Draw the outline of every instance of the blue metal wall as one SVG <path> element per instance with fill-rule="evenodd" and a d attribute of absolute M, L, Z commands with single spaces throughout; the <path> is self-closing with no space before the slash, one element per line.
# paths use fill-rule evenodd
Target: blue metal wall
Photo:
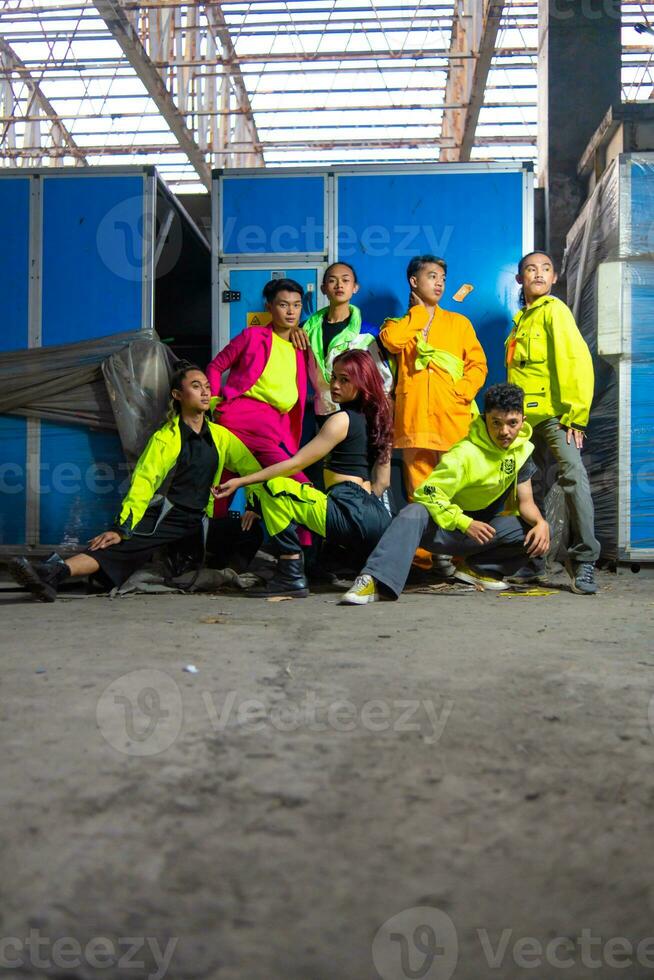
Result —
<path fill-rule="evenodd" d="M 0 180 L 0 268 L 1 272 L 0 305 L 0 352 L 24 348 L 28 343 L 29 254 L 30 177 L 8 177 Z"/>
<path fill-rule="evenodd" d="M 275 176 L 254 177 L 224 177 L 222 181 L 222 242 L 224 255 L 279 253 L 277 254 L 320 253 L 325 250 L 325 180 L 323 176 Z"/>
<path fill-rule="evenodd" d="M 639 256 L 642 260 L 632 263 L 631 312 L 631 354 L 630 429 L 631 453 L 629 478 L 630 484 L 630 539 L 632 555 L 639 549 L 652 551 L 654 546 L 654 262 L 649 256 L 652 250 L 652 222 L 654 218 L 654 166 L 632 161 L 630 167 L 631 212 L 628 217 L 629 251 L 632 256 Z"/>
<path fill-rule="evenodd" d="M 143 298 L 147 293 L 145 260 L 151 259 L 151 247 L 147 240 L 146 208 L 154 209 L 154 201 L 146 201 L 145 170 L 122 174 L 84 172 L 51 174 L 33 173 L 18 177 L 0 174 L 0 308 L 3 326 L 0 336 L 0 351 L 29 347 L 30 327 L 28 320 L 30 253 L 42 276 L 34 291 L 40 321 L 33 324 L 32 337 L 38 337 L 40 327 L 42 346 L 76 342 L 141 328 L 146 321 Z M 43 544 L 76 548 L 110 524 L 125 488 L 127 472 L 118 435 L 112 432 L 92 432 L 80 426 L 28 422 L 20 417 L 0 417 L 0 545 Z M 27 427 L 37 434 L 39 474 L 27 472 Z M 38 497 L 39 526 L 28 529 L 27 519 L 29 497 Z M 30 226 L 30 187 L 40 188 L 40 208 L 36 203 Z M 37 238 L 30 242 L 30 227 Z"/>
<path fill-rule="evenodd" d="M 378 325 L 387 317 L 405 313 L 409 296 L 405 270 L 411 256 L 427 253 L 439 255 L 448 263 L 447 288 L 441 305 L 470 318 L 489 359 L 488 385 L 505 379 L 503 344 L 519 302 L 515 274 L 523 249 L 523 172 L 437 172 L 426 174 L 393 174 L 342 176 L 337 177 L 338 227 L 338 257 L 354 263 L 361 285 L 356 301 L 367 320 Z M 463 282 L 474 285 L 474 291 L 460 304 L 450 298 Z"/>
<path fill-rule="evenodd" d="M 140 176 L 56 176 L 43 178 L 42 341 L 44 346 L 90 339 L 130 330 L 140 329 L 142 320 L 144 178 Z"/>
<path fill-rule="evenodd" d="M 0 416 L 0 544 L 26 544 L 27 435 L 27 423 L 24 418 Z"/>

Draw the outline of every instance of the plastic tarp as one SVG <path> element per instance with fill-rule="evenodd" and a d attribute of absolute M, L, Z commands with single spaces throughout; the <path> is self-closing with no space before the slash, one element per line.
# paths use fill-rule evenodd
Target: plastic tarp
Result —
<path fill-rule="evenodd" d="M 128 463 L 134 464 L 152 431 L 161 423 L 165 414 L 168 395 L 168 381 L 176 358 L 166 346 L 161 344 L 153 330 L 118 334 L 80 343 L 8 352 L 0 355 L 0 415 L 17 415 L 79 425 L 92 429 L 117 430 Z"/>
<path fill-rule="evenodd" d="M 595 509 L 596 533 L 602 547 L 602 557 L 610 561 L 633 555 L 639 549 L 654 549 L 654 507 L 651 502 L 654 465 L 654 331 L 651 311 L 654 307 L 654 248 L 651 229 L 654 216 L 654 153 L 622 154 L 608 167 L 567 237 L 566 261 L 567 299 L 592 354 L 595 368 L 595 388 L 584 459 L 589 474 Z M 649 504 L 635 475 L 638 467 L 649 474 Z M 630 453 L 621 452 L 621 446 L 630 445 Z"/>

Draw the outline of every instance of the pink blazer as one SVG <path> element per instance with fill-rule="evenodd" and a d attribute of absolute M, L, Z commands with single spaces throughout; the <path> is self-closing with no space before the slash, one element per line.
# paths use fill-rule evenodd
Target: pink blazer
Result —
<path fill-rule="evenodd" d="M 223 402 L 228 402 L 246 393 L 260 377 L 268 361 L 272 345 L 272 328 L 264 326 L 254 326 L 245 329 L 217 354 L 207 367 L 206 374 L 210 383 L 212 395 L 222 396 Z M 307 366 L 308 352 L 296 350 L 298 400 L 288 414 L 289 426 L 289 433 L 294 445 L 287 447 L 295 453 L 299 447 L 307 393 Z M 229 369 L 229 373 L 226 383 L 222 385 L 222 374 Z"/>

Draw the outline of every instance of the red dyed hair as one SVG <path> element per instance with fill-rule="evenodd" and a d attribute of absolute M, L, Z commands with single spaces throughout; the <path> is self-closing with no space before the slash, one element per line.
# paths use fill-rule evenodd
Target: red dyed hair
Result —
<path fill-rule="evenodd" d="M 335 357 L 333 364 L 334 369 L 338 366 L 346 370 L 350 381 L 359 391 L 354 403 L 361 409 L 367 421 L 369 445 L 376 462 L 385 463 L 390 459 L 392 445 L 393 421 L 389 399 L 384 391 L 378 370 L 370 354 L 362 350 L 351 350 Z"/>

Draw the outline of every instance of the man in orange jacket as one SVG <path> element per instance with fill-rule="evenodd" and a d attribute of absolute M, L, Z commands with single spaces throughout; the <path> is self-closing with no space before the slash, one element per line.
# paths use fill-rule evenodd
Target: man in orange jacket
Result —
<path fill-rule="evenodd" d="M 473 413 L 473 402 L 487 375 L 487 360 L 472 325 L 465 316 L 440 308 L 439 303 L 444 291 L 447 269 L 444 259 L 431 255 L 412 257 L 406 271 L 411 292 L 409 313 L 404 317 L 387 319 L 381 328 L 380 339 L 385 349 L 397 356 L 397 373 L 394 446 L 402 449 L 406 492 L 411 503 L 416 488 L 428 478 L 444 453 L 467 434 Z M 416 563 L 425 569 L 431 567 L 431 556 L 419 551 Z"/>

